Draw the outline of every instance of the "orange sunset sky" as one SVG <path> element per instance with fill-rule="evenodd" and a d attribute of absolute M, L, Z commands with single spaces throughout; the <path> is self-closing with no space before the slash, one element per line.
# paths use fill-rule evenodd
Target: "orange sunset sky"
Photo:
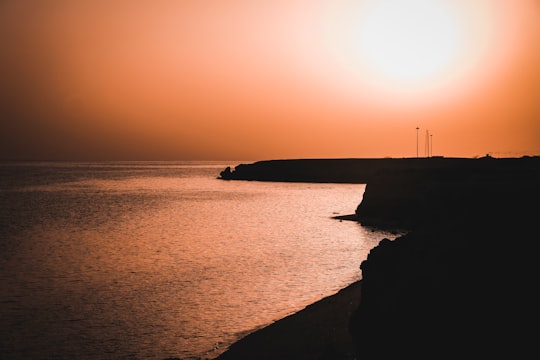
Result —
<path fill-rule="evenodd" d="M 287 158 L 378 157 L 410 157 L 426 155 L 425 138 L 431 139 L 431 154 L 452 157 L 540 155 L 540 0 L 218 0 L 148 1 L 126 0 L 1 0 L 0 5 L 0 58 L 1 110 L 0 159 L 24 160 L 253 160 Z"/>

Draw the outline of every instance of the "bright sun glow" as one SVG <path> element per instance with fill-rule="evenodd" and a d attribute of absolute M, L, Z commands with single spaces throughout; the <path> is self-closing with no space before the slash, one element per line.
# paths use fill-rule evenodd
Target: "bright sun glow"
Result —
<path fill-rule="evenodd" d="M 493 53 L 493 45 L 501 42 L 496 36 L 495 15 L 498 6 L 490 0 L 332 0 L 325 9 L 325 21 L 324 36 L 329 52 L 339 68 L 344 71 L 347 83 L 356 88 L 355 95 L 364 94 L 372 100 L 383 99 L 387 96 L 394 96 L 393 101 L 410 102 L 414 99 L 425 100 L 425 96 L 452 96 L 451 92 L 459 93 L 473 73 L 477 79 L 484 73 L 484 68 L 493 68 L 501 55 Z"/>
<path fill-rule="evenodd" d="M 463 35 L 460 25 L 459 19 L 449 6 L 443 2 L 430 0 L 380 0 L 374 2 L 365 10 L 361 25 L 357 28 L 358 34 L 359 51 L 367 66 L 380 75 L 389 79 L 401 82 L 411 82 L 424 81 L 445 71 L 457 61 L 463 46 Z"/>

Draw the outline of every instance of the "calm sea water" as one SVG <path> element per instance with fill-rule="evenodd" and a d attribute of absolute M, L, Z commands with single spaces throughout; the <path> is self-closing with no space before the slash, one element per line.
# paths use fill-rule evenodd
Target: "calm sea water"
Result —
<path fill-rule="evenodd" d="M 192 358 L 212 358 L 225 351 L 228 345 L 250 332 L 303 308 L 307 305 L 335 292 L 360 278 L 359 264 L 382 238 L 397 236 L 383 232 L 373 232 L 353 222 L 339 222 L 331 216 L 353 213 L 362 198 L 365 185 L 248 182 L 216 180 L 220 171 L 239 162 L 135 162 L 69 163 L 38 162 L 0 164 L 0 352 L 2 359 L 163 359 L 169 357 Z"/>

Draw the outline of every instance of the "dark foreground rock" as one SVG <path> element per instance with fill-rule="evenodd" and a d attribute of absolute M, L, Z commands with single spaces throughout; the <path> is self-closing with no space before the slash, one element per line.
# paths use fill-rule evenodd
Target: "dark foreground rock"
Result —
<path fill-rule="evenodd" d="M 368 185 L 362 202 L 357 209 L 356 216 L 359 221 L 374 225 L 398 224 L 413 230 L 394 241 L 382 240 L 361 265 L 362 273 L 362 302 L 351 319 L 351 331 L 357 347 L 358 359 L 385 359 L 393 357 L 437 358 L 492 357 L 523 358 L 527 354 L 537 351 L 533 334 L 530 330 L 538 320 L 536 284 L 539 275 L 536 251 L 538 239 L 540 166 L 537 159 L 530 159 L 514 167 L 496 166 L 463 170 L 459 172 L 423 170 L 406 172 L 390 170 Z"/>
<path fill-rule="evenodd" d="M 515 232 L 507 228 L 499 233 L 492 231 L 471 233 L 458 230 L 415 232 L 397 239 L 392 243 L 383 240 L 362 265 L 362 301 L 358 309 L 351 318 L 350 328 L 357 348 L 358 359 L 386 359 L 399 356 L 419 358 L 481 358 L 499 356 L 510 358 L 523 358 L 537 347 L 532 330 L 538 320 L 535 284 L 538 272 L 530 255 L 531 245 L 518 245 L 519 250 L 506 248 L 501 242 L 519 242 L 536 241 L 529 233 Z M 482 242 L 490 240 L 494 242 L 478 246 L 468 244 L 478 241 Z"/>

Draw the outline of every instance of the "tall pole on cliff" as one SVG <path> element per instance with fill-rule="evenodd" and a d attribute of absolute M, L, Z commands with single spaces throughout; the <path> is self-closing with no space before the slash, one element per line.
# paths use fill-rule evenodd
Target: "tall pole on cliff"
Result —
<path fill-rule="evenodd" d="M 425 148 L 425 153 L 428 158 L 430 157 L 430 151 L 429 153 L 430 147 L 430 141 L 429 130 L 426 130 Z"/>
<path fill-rule="evenodd" d="M 416 130 L 416 156 L 418 159 L 418 132 L 419 128 L 417 125 Z"/>

